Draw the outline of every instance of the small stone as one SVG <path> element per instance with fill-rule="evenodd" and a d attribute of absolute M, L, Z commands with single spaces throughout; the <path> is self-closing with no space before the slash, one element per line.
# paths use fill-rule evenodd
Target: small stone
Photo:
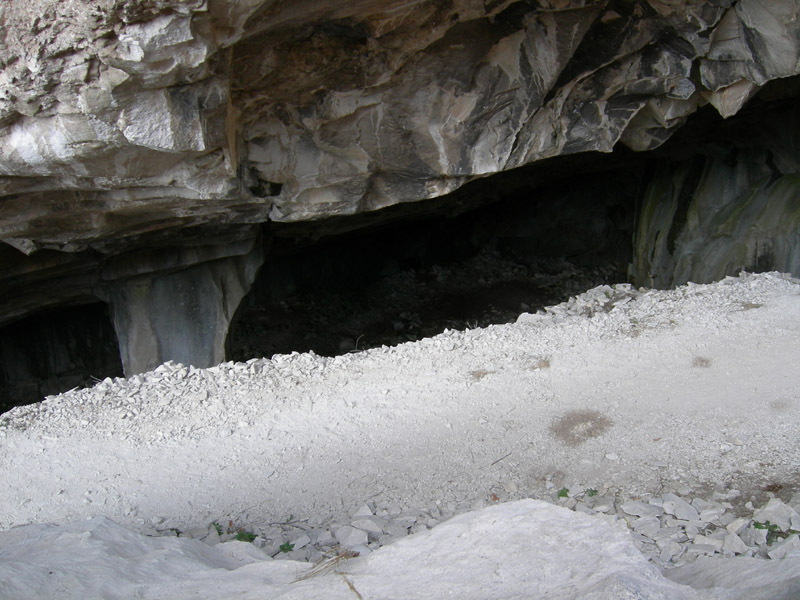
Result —
<path fill-rule="evenodd" d="M 366 545 L 368 542 L 368 536 L 366 531 L 350 526 L 344 526 L 337 529 L 334 534 L 337 541 L 343 546 L 347 548 L 352 548 L 359 545 Z"/>
<path fill-rule="evenodd" d="M 371 553 L 372 549 L 366 544 L 360 544 L 349 549 L 355 552 L 360 556 L 365 556 Z"/>
<path fill-rule="evenodd" d="M 630 501 L 622 504 L 621 510 L 628 514 L 643 517 L 647 516 L 652 517 L 656 517 L 662 514 L 661 508 L 650 504 L 639 501 Z"/>
<path fill-rule="evenodd" d="M 295 550 L 299 550 L 303 548 L 308 545 L 311 541 L 310 537 L 305 533 L 300 534 L 300 535 L 293 539 L 290 538 L 290 542 L 293 546 Z"/>
<path fill-rule="evenodd" d="M 728 533 L 724 540 L 722 548 L 724 552 L 727 552 L 733 554 L 740 554 L 744 553 L 748 550 L 748 546 L 734 533 Z"/>
<path fill-rule="evenodd" d="M 726 528 L 737 519 L 733 514 L 726 512 L 717 519 L 715 523 L 722 527 Z"/>
<path fill-rule="evenodd" d="M 395 537 L 405 537 L 408 533 L 409 526 L 399 522 L 395 521 L 390 521 L 385 524 L 383 528 L 383 532 L 387 535 Z"/>
<path fill-rule="evenodd" d="M 370 507 L 366 504 L 364 504 L 352 514 L 352 518 L 363 517 L 372 517 L 374 514 Z"/>
<path fill-rule="evenodd" d="M 441 517 L 441 512 L 439 508 L 440 507 L 433 505 L 428 511 L 429 516 L 435 519 L 440 519 Z"/>
<path fill-rule="evenodd" d="M 694 540 L 696 536 L 698 536 L 700 531 L 702 528 L 688 521 L 683 527 L 686 535 L 689 539 Z"/>
<path fill-rule="evenodd" d="M 631 524 L 632 528 L 637 532 L 650 538 L 654 537 L 658 533 L 661 528 L 660 522 L 658 518 L 653 516 L 646 516 L 635 520 Z"/>
<path fill-rule="evenodd" d="M 380 517 L 372 516 L 371 514 L 368 516 L 355 516 L 351 521 L 351 525 L 356 528 L 366 531 L 369 533 L 382 534 L 384 531 L 384 526 L 386 525 L 386 521 Z"/>
<path fill-rule="evenodd" d="M 662 544 L 656 543 L 661 551 L 659 556 L 663 561 L 667 562 L 680 555 L 683 550 L 682 546 L 673 540 L 665 540 Z"/>
<path fill-rule="evenodd" d="M 650 544 L 652 545 L 654 543 L 653 540 L 644 535 L 637 532 L 631 532 L 631 539 L 638 544 L 643 545 Z"/>
<path fill-rule="evenodd" d="M 593 499 L 592 507 L 596 512 L 607 513 L 614 510 L 614 499 L 610 497 L 604 496 L 595 496 Z"/>
<path fill-rule="evenodd" d="M 283 554 L 290 560 L 298 561 L 303 562 L 307 561 L 308 556 L 308 552 L 306 548 L 300 549 L 296 549 L 296 548 L 287 553 L 282 552 L 279 554 Z"/>
<path fill-rule="evenodd" d="M 699 515 L 699 520 L 706 522 L 711 522 L 720 518 L 725 512 L 725 508 L 708 508 L 701 511 Z"/>
<path fill-rule="evenodd" d="M 800 530 L 800 514 L 777 498 L 771 498 L 765 507 L 754 511 L 753 520 L 764 523 L 768 521 L 772 524 L 777 525 L 780 530 L 787 531 L 790 529 Z"/>
<path fill-rule="evenodd" d="M 378 543 L 382 546 L 386 546 L 406 536 L 404 535 L 392 535 L 386 534 L 378 537 Z"/>
<path fill-rule="evenodd" d="M 667 527 L 663 527 L 654 535 L 654 539 L 659 540 L 663 539 L 665 540 L 670 539 L 673 541 L 684 541 L 687 539 L 683 528 L 675 526 L 669 526 Z"/>
<path fill-rule="evenodd" d="M 675 494 L 668 493 L 663 495 L 663 506 L 664 512 L 671 514 L 682 520 L 691 521 L 699 520 L 699 514 L 697 510 L 686 501 Z"/>
<path fill-rule="evenodd" d="M 278 540 L 272 540 L 265 543 L 261 548 L 264 553 L 268 555 L 276 558 L 281 557 L 285 558 L 285 553 L 281 551 L 281 546 L 285 543 Z"/>
<path fill-rule="evenodd" d="M 313 547 L 309 547 L 308 552 L 307 561 L 313 563 L 317 563 L 322 561 L 326 556 Z"/>
<path fill-rule="evenodd" d="M 784 558 L 788 556 L 800 556 L 800 537 L 796 534 L 792 534 L 782 541 L 774 544 L 767 553 L 770 558 L 775 560 Z"/>
<path fill-rule="evenodd" d="M 427 526 L 423 523 L 416 523 L 410 528 L 409 533 L 414 534 L 422 532 L 427 531 Z"/>
<path fill-rule="evenodd" d="M 260 532 L 263 537 L 267 539 L 283 539 L 283 531 L 280 527 L 276 526 L 269 526 L 260 531 Z"/>
<path fill-rule="evenodd" d="M 749 519 L 737 518 L 726 526 L 726 530 L 730 533 L 738 535 L 742 533 L 753 521 Z"/>
<path fill-rule="evenodd" d="M 707 544 L 694 544 L 687 547 L 687 554 L 698 556 L 705 555 L 712 555 L 717 552 L 717 548 L 715 545 Z"/>
<path fill-rule="evenodd" d="M 724 540 L 704 535 L 697 535 L 693 540 L 693 545 L 705 545 L 714 546 L 716 553 L 722 550 L 724 544 Z"/>
<path fill-rule="evenodd" d="M 766 545 L 768 531 L 765 529 L 757 529 L 751 526 L 747 528 L 739 534 L 739 536 L 745 544 L 751 547 L 758 547 Z"/>
<path fill-rule="evenodd" d="M 216 545 L 220 543 L 220 537 L 219 533 L 217 529 L 214 525 L 210 525 L 208 529 L 206 536 L 201 540 L 207 544 L 207 545 L 212 546 Z"/>
<path fill-rule="evenodd" d="M 616 453 L 607 453 L 605 456 L 606 459 L 611 461 L 615 461 L 619 459 L 619 455 Z"/>
<path fill-rule="evenodd" d="M 408 528 L 414 525 L 419 519 L 419 515 L 411 515 L 405 514 L 407 515 L 402 515 L 395 519 L 393 522 Z"/>

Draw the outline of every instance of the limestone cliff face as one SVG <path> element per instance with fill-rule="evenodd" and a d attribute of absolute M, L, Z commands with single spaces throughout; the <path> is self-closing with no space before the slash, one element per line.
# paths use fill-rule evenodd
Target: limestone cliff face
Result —
<path fill-rule="evenodd" d="M 618 143 L 640 152 L 658 147 L 702 105 L 710 103 L 724 116 L 734 115 L 764 83 L 800 73 L 800 4 L 795 0 L 650 0 L 643 2 L 572 0 L 127 0 L 7 0 L 0 5 L 0 240 L 8 246 L 0 249 L 0 323 L 51 303 L 80 302 L 93 295 L 111 301 L 118 329 L 130 326 L 131 315 L 146 315 L 152 298 L 140 290 L 163 290 L 151 280 L 171 275 L 188 267 L 202 272 L 203 289 L 217 289 L 223 280 L 236 280 L 236 295 L 244 294 L 259 263 L 254 225 L 270 221 L 308 221 L 356 214 L 444 195 L 475 179 L 555 156 L 590 151 L 610 152 Z M 235 296 L 214 300 L 213 318 L 224 330 Z M 156 353 L 135 368 L 172 357 L 155 351 L 156 343 L 132 353 Z M 199 363 L 219 360 L 218 334 L 214 346 Z M 158 327 L 151 323 L 139 328 L 159 338 Z M 60 276 L 63 285 L 47 287 Z"/>
<path fill-rule="evenodd" d="M 619 141 L 639 151 L 656 147 L 702 103 L 711 102 L 725 115 L 733 114 L 763 82 L 798 73 L 800 38 L 797 2 L 719 1 L 590 2 L 585 0 L 532 2 L 457 0 L 270 1 L 266 0 L 106 0 L 91 3 L 57 0 L 10 0 L 0 7 L 4 38 L 0 56 L 0 239 L 28 254 L 41 247 L 70 251 L 91 247 L 107 252 L 138 236 L 208 224 L 317 219 L 444 195 L 470 180 L 556 155 L 591 150 L 610 151 Z"/>

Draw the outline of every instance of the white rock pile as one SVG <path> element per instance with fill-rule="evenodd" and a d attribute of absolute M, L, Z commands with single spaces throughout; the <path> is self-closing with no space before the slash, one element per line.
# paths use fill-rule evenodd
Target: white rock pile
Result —
<path fill-rule="evenodd" d="M 796 493 L 788 504 L 774 496 L 756 510 L 750 501 L 743 505 L 748 516 L 741 516 L 731 501 L 741 497 L 738 490 L 715 494 L 711 500 L 668 493 L 648 498 L 626 499 L 589 489 L 572 496 L 563 488 L 553 501 L 577 512 L 592 514 L 612 523 L 625 522 L 638 549 L 656 565 L 663 568 L 685 565 L 702 556 L 730 557 L 739 556 L 777 560 L 790 556 L 800 556 L 800 493 Z M 430 529 L 453 516 L 466 512 L 477 507 L 459 507 L 452 504 L 433 506 L 425 510 L 413 510 L 399 506 L 379 507 L 369 501 L 349 514 L 335 515 L 325 519 L 293 519 L 249 530 L 215 523 L 208 528 L 177 534 L 188 537 L 197 537 L 211 545 L 235 539 L 253 539 L 253 544 L 275 559 L 315 562 L 345 550 L 364 555 L 413 533 Z"/>

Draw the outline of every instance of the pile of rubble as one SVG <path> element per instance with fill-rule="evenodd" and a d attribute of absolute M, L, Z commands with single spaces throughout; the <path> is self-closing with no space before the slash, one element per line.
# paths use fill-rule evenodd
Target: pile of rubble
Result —
<path fill-rule="evenodd" d="M 554 502 L 578 512 L 596 515 L 600 518 L 629 528 L 636 545 L 652 562 L 661 567 L 677 566 L 691 562 L 701 556 L 748 556 L 774 560 L 800 554 L 800 513 L 800 493 L 796 493 L 788 504 L 774 496 L 758 509 L 750 501 L 738 508 L 732 503 L 742 495 L 737 489 L 715 494 L 712 500 L 685 497 L 672 493 L 640 499 L 625 499 L 590 489 L 574 494 L 564 488 L 554 493 Z M 458 507 L 452 504 L 433 506 L 425 510 L 410 510 L 395 505 L 381 508 L 368 502 L 350 514 L 334 516 L 326 519 L 289 519 L 283 523 L 275 523 L 250 531 L 238 528 L 231 522 L 224 525 L 214 522 L 210 527 L 177 534 L 201 539 L 211 545 L 236 539 L 251 542 L 273 558 L 313 562 L 344 552 L 365 554 L 413 533 L 426 530 L 451 517 L 476 507 Z"/>

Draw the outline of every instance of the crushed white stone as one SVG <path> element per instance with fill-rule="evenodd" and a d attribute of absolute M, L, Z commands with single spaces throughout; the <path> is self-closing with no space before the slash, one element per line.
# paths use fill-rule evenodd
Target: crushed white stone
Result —
<path fill-rule="evenodd" d="M 240 528 L 257 535 L 253 544 L 272 557 L 314 561 L 341 546 L 365 553 L 477 507 L 524 497 L 542 498 L 629 527 L 638 547 L 658 566 L 678 566 L 701 556 L 744 556 L 775 560 L 799 554 L 800 495 L 787 501 L 800 459 L 800 421 L 789 408 L 797 401 L 796 363 L 800 360 L 800 281 L 776 274 L 745 275 L 708 286 L 688 285 L 672 291 L 637 290 L 628 285 L 602 286 L 534 315 L 522 315 L 516 324 L 439 335 L 416 343 L 327 358 L 308 353 L 276 356 L 203 369 L 171 363 L 127 379 L 105 379 L 92 388 L 68 392 L 0 415 L 0 466 L 7 480 L 0 490 L 0 529 L 31 522 L 60 521 L 104 514 L 147 534 L 193 536 L 213 545 L 234 537 Z M 756 498 L 754 481 L 784 483 L 783 498 Z"/>

